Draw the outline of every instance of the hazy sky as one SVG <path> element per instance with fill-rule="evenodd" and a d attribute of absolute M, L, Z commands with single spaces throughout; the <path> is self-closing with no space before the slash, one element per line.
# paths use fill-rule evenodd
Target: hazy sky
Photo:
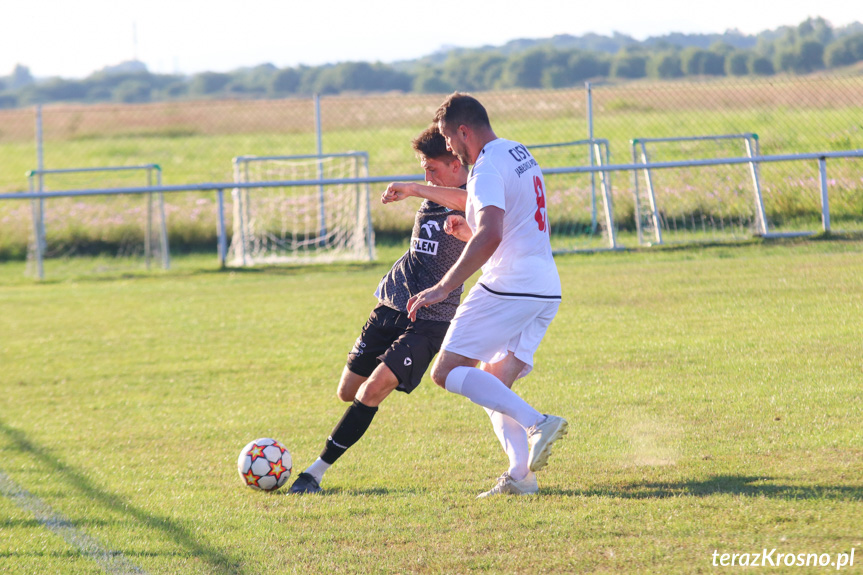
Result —
<path fill-rule="evenodd" d="M 226 0 L 0 0 L 0 76 L 9 74 L 17 63 L 28 66 L 35 76 L 83 77 L 105 66 L 136 58 L 144 62 L 152 72 L 189 74 L 202 71 L 227 71 L 268 62 L 280 67 L 347 61 L 395 61 L 415 58 L 432 53 L 444 45 L 467 47 L 498 45 L 517 38 L 544 38 L 559 34 L 583 35 L 590 32 L 608 35 L 615 31 L 640 39 L 672 32 L 697 33 L 720 33 L 732 28 L 751 34 L 785 25 L 795 25 L 809 17 L 822 16 L 837 27 L 863 19 L 860 0 L 722 0 L 702 3 L 691 0 L 523 0 L 431 0 L 425 3 L 412 0 L 321 0 L 317 1 L 263 0 L 236 3 Z"/>

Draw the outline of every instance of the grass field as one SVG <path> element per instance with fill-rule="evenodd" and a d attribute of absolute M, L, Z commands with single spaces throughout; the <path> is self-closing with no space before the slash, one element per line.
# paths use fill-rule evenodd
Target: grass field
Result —
<path fill-rule="evenodd" d="M 370 292 L 403 246 L 379 248 L 379 263 L 218 272 L 214 257 L 175 258 L 173 271 L 148 275 L 69 276 L 37 284 L 23 276 L 23 262 L 0 265 L 0 573 L 88 573 L 109 572 L 257 574 L 267 572 L 314 573 L 714 573 L 722 553 L 829 554 L 830 562 L 855 550 L 855 573 L 863 559 L 863 242 L 851 240 L 795 241 L 558 257 L 565 300 L 537 356 L 536 370 L 516 388 L 538 408 L 568 417 L 571 432 L 556 448 L 536 496 L 475 500 L 507 466 L 482 409 L 425 381 L 412 396 L 394 395 L 384 403 L 367 435 L 326 474 L 324 495 L 300 497 L 255 492 L 241 485 L 235 461 L 242 446 L 256 437 L 273 436 L 290 447 L 296 474 L 313 461 L 344 408 L 334 393 L 345 356 L 374 301 Z M 781 563 L 770 572 L 818 572 L 836 567 L 787 568 Z"/>

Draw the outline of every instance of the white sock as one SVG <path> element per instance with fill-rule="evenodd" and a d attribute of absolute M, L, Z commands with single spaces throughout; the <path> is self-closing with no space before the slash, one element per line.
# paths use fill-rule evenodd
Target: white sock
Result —
<path fill-rule="evenodd" d="M 330 467 L 332 465 L 319 458 L 311 465 L 304 472 L 309 474 L 313 476 L 320 486 L 324 474 Z"/>
<path fill-rule="evenodd" d="M 473 402 L 494 411 L 498 411 L 512 418 L 525 429 L 542 421 L 544 416 L 502 383 L 498 378 L 491 374 L 475 367 L 458 366 L 450 371 L 445 382 L 445 386 L 448 391 L 465 396 Z"/>
<path fill-rule="evenodd" d="M 491 420 L 494 431 L 509 459 L 510 466 L 508 470 L 511 477 L 517 481 L 524 479 L 529 472 L 528 464 L 529 446 L 525 430 L 513 419 L 499 412 L 485 408 Z"/>

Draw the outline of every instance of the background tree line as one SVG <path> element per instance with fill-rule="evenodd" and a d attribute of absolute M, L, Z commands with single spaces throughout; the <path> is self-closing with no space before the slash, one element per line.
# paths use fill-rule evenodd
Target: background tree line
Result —
<path fill-rule="evenodd" d="M 413 91 L 426 93 L 507 88 L 561 88 L 577 86 L 590 79 L 671 79 L 689 76 L 767 76 L 780 73 L 801 74 L 850 66 L 863 61 L 863 24 L 855 23 L 835 30 L 824 18 L 811 18 L 794 27 L 784 27 L 749 37 L 733 30 L 722 34 L 672 34 L 640 41 L 621 34 L 606 36 L 591 34 L 579 37 L 565 35 L 543 40 L 517 40 L 498 47 L 444 50 L 421 59 L 390 64 L 355 62 L 278 69 L 270 63 L 226 73 L 204 72 L 190 76 L 151 74 L 141 62 L 129 62 L 105 69 L 81 80 L 54 78 L 37 81 L 26 66 L 18 65 L 9 76 L 0 77 L 0 108 L 54 102 L 111 102 L 134 103 L 195 98 L 270 98 L 353 92 Z"/>

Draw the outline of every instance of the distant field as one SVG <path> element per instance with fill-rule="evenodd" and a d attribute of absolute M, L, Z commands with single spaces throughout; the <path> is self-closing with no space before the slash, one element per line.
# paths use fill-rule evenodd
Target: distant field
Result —
<path fill-rule="evenodd" d="M 151 574 L 366 573 L 714 573 L 714 553 L 828 554 L 831 561 L 855 551 L 854 573 L 863 559 L 863 400 L 860 383 L 863 352 L 863 241 L 770 241 L 744 245 L 563 256 L 557 259 L 565 291 L 561 309 L 538 353 L 536 370 L 516 388 L 539 408 L 568 417 L 571 433 L 556 448 L 536 496 L 476 501 L 476 494 L 489 488 L 507 464 L 481 408 L 425 382 L 410 398 L 398 394 L 385 402 L 367 435 L 326 474 L 324 496 L 299 498 L 251 491 L 242 485 L 234 467 L 241 446 L 255 437 L 274 436 L 290 447 L 296 474 L 314 459 L 344 408 L 333 393 L 344 359 L 373 302 L 371 290 L 404 246 L 382 248 L 380 263 L 217 272 L 214 257 L 176 258 L 174 271 L 139 277 L 122 272 L 95 279 L 73 274 L 38 284 L 23 278 L 23 262 L 0 265 L 0 573 L 96 573 L 110 560 Z M 779 566 L 775 572 L 822 571 Z"/>
<path fill-rule="evenodd" d="M 232 181 L 232 157 L 239 155 L 299 154 L 315 153 L 314 108 L 311 99 L 295 100 L 184 102 L 141 105 L 49 106 L 44 109 L 45 167 L 51 168 L 158 163 L 162 168 L 165 185 Z M 859 120 L 863 115 L 863 79 L 852 76 L 813 76 L 800 78 L 775 77 L 763 80 L 652 82 L 594 86 L 592 90 L 595 136 L 610 140 L 611 163 L 629 163 L 631 138 L 752 132 L 759 134 L 762 154 L 863 149 L 863 135 Z M 321 99 L 324 152 L 368 151 L 372 175 L 416 174 L 419 169 L 408 142 L 428 123 L 442 95 L 390 95 L 326 97 Z M 587 137 L 586 90 L 492 92 L 479 95 L 488 106 L 497 134 L 531 144 L 579 140 Z M 777 222 L 792 228 L 805 221 L 805 228 L 817 227 L 819 206 L 817 166 L 779 163 L 761 170 L 768 210 Z M 35 168 L 34 110 L 0 110 L 0 192 L 26 190 L 25 171 Z M 829 171 L 838 219 L 863 220 L 863 186 L 859 161 L 830 162 Z M 205 200 L 214 206 L 214 194 L 183 194 L 170 197 L 175 215 L 171 224 L 176 246 L 187 236 L 200 237 L 197 229 L 187 230 L 189 220 L 208 231 L 212 243 L 215 232 L 215 210 L 196 218 L 186 217 Z M 0 233 L 0 253 L 19 254 L 26 243 L 26 225 L 11 202 L 0 202 L 0 219 L 8 228 Z M 377 230 L 404 233 L 410 226 L 412 207 L 384 209 L 375 203 L 373 218 Z M 613 179 L 618 226 L 633 227 L 631 176 L 621 174 Z M 673 190 L 693 186 L 703 190 L 727 184 L 723 175 L 706 174 L 693 179 L 676 173 L 665 185 Z M 116 187 L 135 184 L 101 176 L 83 182 L 57 181 L 55 187 Z M 542 161 L 546 167 L 587 163 L 585 147 L 563 157 Z M 744 167 L 731 186 L 746 185 Z M 672 159 L 688 158 L 685 153 L 671 154 Z"/>
<path fill-rule="evenodd" d="M 298 154 L 315 152 L 314 110 L 310 100 L 261 100 L 257 101 L 182 102 L 140 105 L 49 106 L 44 109 L 45 166 L 52 168 L 159 162 L 164 167 L 166 184 L 230 180 L 232 156 L 247 154 Z M 628 159 L 630 138 L 754 131 L 761 135 L 763 153 L 857 148 L 863 145 L 857 120 L 863 107 L 859 97 L 863 78 L 829 77 L 748 81 L 638 83 L 593 87 L 594 135 L 611 140 L 612 157 L 622 162 Z M 373 174 L 392 174 L 417 170 L 408 141 L 428 123 L 442 95 L 363 96 L 322 98 L 322 120 L 324 152 L 369 151 Z M 499 135 L 532 144 L 584 139 L 587 135 L 585 90 L 555 90 L 547 91 L 494 92 L 479 95 L 487 105 Z M 0 176 L 3 192 L 23 189 L 20 177 L 36 165 L 33 109 L 21 110 L 0 110 L 0 147 L 5 159 Z"/>

